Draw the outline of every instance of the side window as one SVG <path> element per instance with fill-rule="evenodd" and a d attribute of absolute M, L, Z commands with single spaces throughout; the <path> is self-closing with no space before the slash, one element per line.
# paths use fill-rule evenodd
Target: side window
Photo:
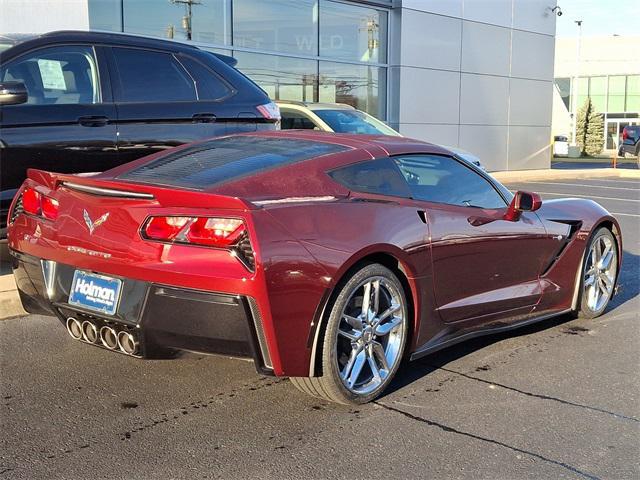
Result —
<path fill-rule="evenodd" d="M 301 113 L 289 110 L 281 110 L 281 128 L 285 130 L 288 129 L 306 129 L 313 130 L 318 128 L 308 117 Z"/>
<path fill-rule="evenodd" d="M 391 159 L 387 158 L 372 160 L 351 165 L 328 172 L 333 179 L 350 189 L 356 191 L 377 194 L 395 196 L 409 198 L 411 194 L 406 182 Z"/>
<path fill-rule="evenodd" d="M 88 46 L 60 46 L 40 49 L 26 54 L 11 61 L 0 69 L 0 81 L 5 82 L 16 81 L 24 84 L 28 92 L 27 104 L 36 105 L 71 104 L 90 104 L 100 102 L 98 71 L 93 48 Z"/>
<path fill-rule="evenodd" d="M 194 82 L 178 61 L 170 53 L 128 48 L 112 48 L 113 53 L 120 81 L 121 91 L 118 101 L 125 102 L 155 102 L 196 101 L 196 96 Z"/>
<path fill-rule="evenodd" d="M 393 157 L 411 189 L 412 197 L 418 200 L 462 206 L 478 207 L 492 209 L 505 207 L 506 203 L 493 186 L 480 175 L 453 158 L 434 155 L 410 155 L 410 156 Z"/>
<path fill-rule="evenodd" d="M 226 83 L 219 78 L 219 76 L 197 60 L 184 56 L 180 56 L 179 61 L 185 66 L 196 83 L 196 87 L 199 100 L 217 100 L 228 96 L 232 90 Z"/>

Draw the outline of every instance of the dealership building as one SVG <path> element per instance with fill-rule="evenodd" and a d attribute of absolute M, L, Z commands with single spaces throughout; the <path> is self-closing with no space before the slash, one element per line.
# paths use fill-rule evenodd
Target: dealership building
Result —
<path fill-rule="evenodd" d="M 624 127 L 630 125 L 640 125 L 640 55 L 639 50 L 640 36 L 611 36 L 581 37 L 579 46 L 577 37 L 556 39 L 555 80 L 556 88 L 553 101 L 553 135 L 570 136 L 573 126 L 573 115 L 575 106 L 579 110 L 590 97 L 594 110 L 604 115 L 605 128 L 602 143 L 604 150 L 611 152 L 617 151 Z"/>
<path fill-rule="evenodd" d="M 238 61 L 237 67 L 259 84 L 274 99 L 348 103 L 383 120 L 407 136 L 461 148 L 477 154 L 489 170 L 546 168 L 550 163 L 555 27 L 554 0 L 184 0 L 0 0 L 0 33 L 36 33 L 64 29 L 115 31 L 188 41 L 211 51 L 234 56 Z"/>

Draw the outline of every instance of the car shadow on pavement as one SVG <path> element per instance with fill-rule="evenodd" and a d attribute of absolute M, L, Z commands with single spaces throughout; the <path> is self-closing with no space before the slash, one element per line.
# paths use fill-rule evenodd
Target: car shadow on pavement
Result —
<path fill-rule="evenodd" d="M 565 314 L 533 324 L 521 327 L 508 332 L 489 334 L 469 340 L 433 353 L 413 362 L 404 361 L 396 376 L 380 398 L 381 399 L 444 367 L 448 364 L 484 348 L 507 339 L 525 336 L 553 329 L 576 319 L 574 314 Z M 640 295 L 640 279 L 637 274 L 640 270 L 640 256 L 639 256 L 625 250 L 623 258 L 623 265 L 618 282 L 623 286 L 611 301 L 605 313 L 611 313 L 626 303 Z M 585 329 L 579 326 L 564 329 L 561 333 L 576 334 Z M 487 366 L 479 365 L 478 370 L 489 370 Z"/>

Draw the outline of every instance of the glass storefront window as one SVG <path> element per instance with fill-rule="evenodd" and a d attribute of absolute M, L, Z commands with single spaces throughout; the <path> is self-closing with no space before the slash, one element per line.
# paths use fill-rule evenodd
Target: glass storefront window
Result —
<path fill-rule="evenodd" d="M 571 107 L 569 102 L 570 100 L 570 90 L 571 78 L 556 78 L 555 83 L 557 87 L 564 104 L 568 111 Z"/>
<path fill-rule="evenodd" d="M 640 112 L 640 75 L 627 76 L 627 87 L 626 110 L 628 112 Z"/>
<path fill-rule="evenodd" d="M 592 107 L 598 112 L 605 112 L 606 110 L 607 77 L 590 77 L 589 88 L 589 95 L 591 99 L 592 103 Z"/>
<path fill-rule="evenodd" d="M 380 119 L 386 119 L 386 68 L 361 65 L 355 65 L 321 61 L 319 68 L 319 102 L 328 102 L 347 103 Z"/>
<path fill-rule="evenodd" d="M 113 0 L 88 0 L 89 24 L 91 30 L 98 30 L 122 32 L 122 21 L 121 2 Z"/>
<path fill-rule="evenodd" d="M 608 99 L 607 112 L 624 112 L 625 106 L 625 76 L 610 76 L 608 80 Z"/>
<path fill-rule="evenodd" d="M 306 55 L 317 55 L 318 49 L 318 13 L 317 0 L 233 0 L 233 44 L 238 47 L 251 48 Z"/>
<path fill-rule="evenodd" d="M 386 63 L 387 16 L 386 12 L 368 8 L 321 0 L 320 7 L 320 56 L 346 60 L 379 63 Z"/>
<path fill-rule="evenodd" d="M 189 18 L 186 4 L 174 3 L 169 0 L 165 1 L 151 0 L 123 0 L 124 31 L 145 35 L 182 40 L 188 39 L 190 34 L 192 40 L 202 42 L 225 45 L 230 44 L 230 0 L 209 0 L 191 6 L 191 17 Z"/>
<path fill-rule="evenodd" d="M 237 68 L 263 88 L 272 99 L 304 101 L 312 102 L 317 100 L 317 62 L 313 60 L 240 52 L 234 52 L 234 56 L 238 61 Z"/>

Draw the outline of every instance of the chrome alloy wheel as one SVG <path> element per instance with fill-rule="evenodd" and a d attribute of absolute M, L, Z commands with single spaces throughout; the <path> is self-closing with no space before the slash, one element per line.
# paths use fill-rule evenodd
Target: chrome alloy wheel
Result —
<path fill-rule="evenodd" d="M 367 278 L 354 288 L 342 312 L 337 334 L 336 347 L 338 371 L 343 384 L 350 392 L 360 395 L 372 393 L 382 385 L 400 361 L 406 334 L 405 320 L 406 310 L 404 297 L 397 287 L 381 275 Z"/>
<path fill-rule="evenodd" d="M 586 300 L 586 304 L 589 309 L 594 312 L 598 312 L 604 308 L 611 297 L 613 292 L 617 270 L 617 254 L 615 242 L 610 236 L 603 235 L 595 238 L 591 246 L 587 257 L 583 280 L 583 295 Z"/>

